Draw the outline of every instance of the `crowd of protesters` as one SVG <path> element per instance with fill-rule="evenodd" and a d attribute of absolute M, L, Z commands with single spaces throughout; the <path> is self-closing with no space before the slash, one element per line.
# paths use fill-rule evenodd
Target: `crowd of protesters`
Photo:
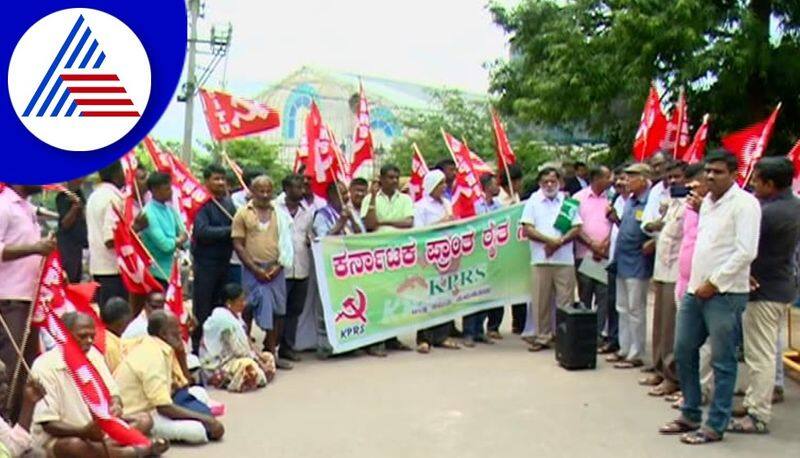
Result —
<path fill-rule="evenodd" d="M 36 186 L 8 186 L 0 191 L 0 313 L 10 328 L 0 334 L 0 375 L 6 422 L 0 422 L 0 455 L 17 456 L 35 449 L 53 456 L 135 456 L 164 453 L 170 440 L 199 444 L 224 437 L 224 427 L 217 418 L 225 408 L 211 399 L 204 386 L 239 392 L 257 390 L 302 360 L 303 317 L 312 316 L 311 334 L 319 358 L 330 357 L 311 248 L 313 239 L 418 228 L 454 220 L 451 200 L 456 184 L 455 163 L 443 160 L 423 178 L 423 198 L 416 203 L 401 189 L 399 168 L 384 164 L 375 183 L 357 177 L 348 185 L 331 183 L 325 200 L 313 194 L 302 171 L 276 183 L 262 172 L 247 172 L 243 189 L 233 190 L 225 169 L 213 164 L 203 171 L 204 185 L 213 198 L 200 209 L 189 234 L 175 205 L 170 175 L 139 168 L 136 174 L 139 203 L 131 226 L 153 258 L 152 274 L 166 291 L 176 256 L 191 265 L 186 299 L 191 298 L 192 317 L 185 324 L 166 310 L 164 293 L 128 294 L 114 251 L 114 210 L 123 204 L 124 169 L 117 162 L 99 171 L 99 181 L 86 199 L 81 180 L 71 181 L 57 197 L 57 235 L 45 237 L 29 198 L 42 190 Z M 662 434 L 681 434 L 681 441 L 695 445 L 721 440 L 726 432 L 767 433 L 773 403 L 782 401 L 781 332 L 789 304 L 797 300 L 795 252 L 800 238 L 800 202 L 791 191 L 794 168 L 786 158 L 763 158 L 755 165 L 748 188 L 737 186 L 737 160 L 726 151 L 715 151 L 701 163 L 688 165 L 660 152 L 645 162 L 611 167 L 579 163 L 542 165 L 530 195 L 522 195 L 522 170 L 514 164 L 500 174 L 479 177 L 485 196 L 475 205 L 478 215 L 523 202 L 521 225 L 530 243 L 532 290 L 528 304 L 510 304 L 512 333 L 520 334 L 534 353 L 551 349 L 555 339 L 554 309 L 579 303 L 596 311 L 600 354 L 618 370 L 642 370 L 649 395 L 667 398 L 681 415 L 659 429 Z M 114 398 L 113 412 L 155 439 L 147 450 L 118 446 L 103 435 L 68 376 L 58 348 L 40 342 L 38 329 L 29 323 L 42 258 L 58 248 L 69 283 L 90 279 L 100 284 L 95 299 L 107 333 L 105 355 L 94 349 L 95 322 L 85 314 L 70 312 L 62 318 Z M 416 349 L 419 353 L 489 344 L 501 338 L 504 307 L 464 316 L 460 331 L 454 321 L 417 331 Z M 389 350 L 414 350 L 396 338 L 362 349 L 367 355 L 384 358 Z M 555 223 L 569 201 L 578 205 L 566 228 Z M 18 359 L 16 347 L 21 347 L 32 369 L 30 378 Z M 652 334 L 648 337 L 648 297 L 652 297 Z M 744 392 L 742 405 L 734 404 L 734 394 Z M 181 325 L 189 326 L 190 339 L 184 339 Z M 709 403 L 705 424 L 700 408 Z M 736 372 L 741 359 L 747 371 Z"/>

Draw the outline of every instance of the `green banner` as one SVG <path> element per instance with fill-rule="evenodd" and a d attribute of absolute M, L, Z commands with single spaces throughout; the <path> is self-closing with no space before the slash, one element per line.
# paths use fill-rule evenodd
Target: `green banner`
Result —
<path fill-rule="evenodd" d="M 465 220 L 429 228 L 341 237 L 327 237 L 313 245 L 314 258 L 328 337 L 335 353 L 349 351 L 405 333 L 432 326 L 478 311 L 514 303 L 527 302 L 530 297 L 530 251 L 528 241 L 523 238 L 520 223 L 522 203 L 511 207 Z"/>

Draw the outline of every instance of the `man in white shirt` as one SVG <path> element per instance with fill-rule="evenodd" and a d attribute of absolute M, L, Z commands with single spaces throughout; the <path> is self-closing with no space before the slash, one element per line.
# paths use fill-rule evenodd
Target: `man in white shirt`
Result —
<path fill-rule="evenodd" d="M 643 212 L 641 224 L 644 231 L 649 235 L 656 235 L 659 230 L 646 230 L 645 226 L 658 221 L 662 218 L 662 204 L 670 197 L 668 184 L 666 181 L 666 176 L 667 168 L 671 166 L 668 156 L 663 152 L 659 152 L 654 155 L 648 161 L 652 171 L 652 186 L 649 193 L 647 202 Z"/>
<path fill-rule="evenodd" d="M 86 217 L 89 252 L 89 270 L 93 280 L 100 284 L 95 303 L 104 304 L 112 297 L 128 298 L 128 293 L 122 281 L 117 264 L 117 258 L 114 250 L 113 233 L 117 218 L 112 208 L 122 211 L 123 194 L 119 191 L 125 184 L 124 174 L 120 162 L 116 161 L 102 169 L 98 172 L 101 182 L 94 189 L 87 201 L 85 213 Z M 146 225 L 146 218 L 141 213 L 133 222 L 135 232 L 143 229 Z"/>
<path fill-rule="evenodd" d="M 574 265 L 573 240 L 579 235 L 582 222 L 577 211 L 571 217 L 571 226 L 566 232 L 562 232 L 554 226 L 564 204 L 565 196 L 559 189 L 562 177 L 560 171 L 553 167 L 545 167 L 539 171 L 538 180 L 540 189 L 529 198 L 524 207 L 521 219 L 526 236 L 531 242 L 531 258 L 533 281 L 532 296 L 537 312 L 537 332 L 529 351 L 538 351 L 549 348 L 554 338 L 553 313 L 553 295 L 557 307 L 567 307 L 574 301 L 576 283 Z"/>
<path fill-rule="evenodd" d="M 705 165 L 709 194 L 703 199 L 700 211 L 696 244 L 687 294 L 678 310 L 676 322 L 675 355 L 683 398 L 680 418 L 662 427 L 660 431 L 665 434 L 684 433 L 680 441 L 691 444 L 703 444 L 721 440 L 731 417 L 733 396 L 737 373 L 737 347 L 741 342 L 740 329 L 741 316 L 747 302 L 750 289 L 750 265 L 757 255 L 760 229 L 761 209 L 757 199 L 736 185 L 737 159 L 726 151 L 719 151 L 706 156 Z M 707 339 L 711 345 L 715 386 L 706 422 L 702 429 L 701 391 L 699 373 L 699 349 Z"/>
<path fill-rule="evenodd" d="M 296 362 L 302 360 L 294 350 L 295 339 L 298 326 L 298 319 L 303 311 L 308 289 L 308 280 L 311 267 L 310 234 L 314 216 L 316 209 L 308 204 L 304 197 L 306 185 L 302 176 L 298 175 L 289 175 L 282 181 L 283 193 L 283 199 L 276 199 L 274 204 L 278 211 L 284 211 L 292 220 L 292 236 L 294 251 L 293 265 L 285 270 L 287 301 L 284 329 L 279 346 L 277 363 L 279 368 L 288 368 L 292 366 L 281 359 Z"/>

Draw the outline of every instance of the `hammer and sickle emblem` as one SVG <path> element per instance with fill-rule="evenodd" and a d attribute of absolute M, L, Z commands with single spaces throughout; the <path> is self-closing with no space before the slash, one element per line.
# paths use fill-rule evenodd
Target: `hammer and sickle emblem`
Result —
<path fill-rule="evenodd" d="M 342 311 L 335 317 L 335 322 L 338 322 L 343 319 L 356 320 L 356 319 L 366 324 L 367 322 L 366 314 L 368 301 L 365 293 L 359 288 L 355 288 L 357 299 L 351 296 L 346 297 L 342 303 Z"/>

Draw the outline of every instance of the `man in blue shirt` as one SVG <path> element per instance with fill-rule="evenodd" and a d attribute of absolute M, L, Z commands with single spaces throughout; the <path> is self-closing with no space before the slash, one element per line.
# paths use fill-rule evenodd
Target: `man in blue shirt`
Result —
<path fill-rule="evenodd" d="M 628 178 L 628 189 L 630 196 L 625 205 L 619 228 L 614 257 L 617 265 L 616 294 L 616 307 L 619 318 L 619 351 L 605 359 L 615 363 L 614 368 L 625 369 L 643 366 L 646 342 L 646 309 L 648 286 L 653 273 L 653 256 L 646 254 L 643 249 L 645 244 L 651 238 L 640 228 L 650 189 L 651 168 L 645 163 L 636 163 L 627 167 L 624 171 Z"/>
<path fill-rule="evenodd" d="M 147 216 L 148 227 L 140 233 L 144 246 L 153 257 L 155 262 L 150 268 L 154 277 L 167 289 L 172 269 L 175 253 L 187 240 L 187 233 L 179 214 L 171 204 L 172 200 L 172 187 L 170 175 L 155 171 L 147 180 L 148 188 L 152 197 L 151 201 L 144 206 L 143 213 Z"/>

